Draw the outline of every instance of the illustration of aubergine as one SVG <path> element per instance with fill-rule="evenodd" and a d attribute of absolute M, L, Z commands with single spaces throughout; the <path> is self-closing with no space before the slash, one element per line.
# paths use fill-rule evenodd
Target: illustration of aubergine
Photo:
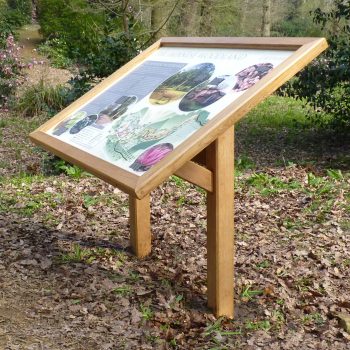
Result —
<path fill-rule="evenodd" d="M 273 64 L 269 63 L 259 63 L 248 67 L 236 74 L 237 79 L 238 79 L 234 87 L 233 86 L 233 91 L 238 92 L 246 90 L 254 85 L 261 79 L 268 74 L 269 71 L 273 68 Z"/>
<path fill-rule="evenodd" d="M 233 76 L 227 75 L 223 75 L 216 77 L 207 83 L 201 84 L 186 94 L 180 102 L 179 105 L 179 109 L 182 111 L 194 111 L 208 106 L 214 103 L 226 95 L 225 89 L 232 87 L 233 83 Z"/>
<path fill-rule="evenodd" d="M 151 147 L 145 151 L 140 155 L 138 157 L 134 162 L 134 163 L 130 165 L 130 168 L 134 170 L 134 171 L 143 172 L 148 170 L 162 159 L 174 149 L 173 145 L 170 143 L 161 143 L 163 144 L 158 144 Z"/>
<path fill-rule="evenodd" d="M 215 65 L 211 63 L 202 63 L 184 68 L 169 78 L 157 87 L 150 96 L 149 100 L 151 104 L 163 105 L 181 98 L 188 92 L 198 85 L 206 81 L 210 78 L 213 73 L 215 69 Z"/>
<path fill-rule="evenodd" d="M 98 117 L 95 113 L 94 115 L 90 115 L 79 121 L 75 124 L 74 125 L 69 131 L 70 134 L 76 134 L 78 133 L 86 127 L 92 124 L 97 120 Z"/>

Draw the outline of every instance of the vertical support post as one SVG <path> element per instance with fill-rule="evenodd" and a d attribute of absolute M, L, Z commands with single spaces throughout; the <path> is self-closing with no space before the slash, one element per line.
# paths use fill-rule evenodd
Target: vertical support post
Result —
<path fill-rule="evenodd" d="M 234 253 L 234 147 L 234 126 L 221 135 L 210 145 L 206 148 L 206 156 L 207 168 L 213 172 L 213 193 L 207 193 L 207 266 L 208 306 L 212 308 L 216 317 L 222 316 L 233 317 L 234 307 L 233 299 L 234 285 L 234 269 L 233 265 Z"/>
<path fill-rule="evenodd" d="M 141 258 L 147 256 L 151 251 L 151 239 L 150 216 L 150 195 L 145 196 L 142 200 L 130 195 L 129 197 L 130 227 L 130 236 L 131 246 L 133 251 L 137 257 Z"/>

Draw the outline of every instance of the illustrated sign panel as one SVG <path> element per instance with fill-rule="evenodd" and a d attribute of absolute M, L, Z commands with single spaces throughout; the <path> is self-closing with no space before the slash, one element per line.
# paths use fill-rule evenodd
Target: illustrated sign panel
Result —
<path fill-rule="evenodd" d="M 328 47 L 324 38 L 162 38 L 103 81 L 86 94 L 30 134 L 32 141 L 68 161 L 78 165 L 111 184 L 140 199 L 147 195 L 167 178 L 178 171 L 184 176 L 198 168 L 195 164 L 187 163 L 219 137 L 224 131 L 231 127 L 250 110 L 304 67 Z"/>
<path fill-rule="evenodd" d="M 97 95 L 46 132 L 54 137 L 136 175 L 141 175 L 172 151 L 226 107 L 253 86 L 273 69 L 292 55 L 294 51 L 214 48 L 189 48 L 161 47 L 109 87 Z"/>

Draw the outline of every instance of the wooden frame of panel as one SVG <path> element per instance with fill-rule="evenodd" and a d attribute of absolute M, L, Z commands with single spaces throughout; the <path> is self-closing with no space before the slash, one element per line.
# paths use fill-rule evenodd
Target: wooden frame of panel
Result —
<path fill-rule="evenodd" d="M 163 38 L 150 47 L 80 98 L 35 131 L 29 135 L 33 142 L 40 145 L 64 159 L 76 164 L 122 190 L 141 199 L 188 162 L 221 134 L 240 119 L 251 109 L 300 70 L 327 47 L 326 39 L 320 38 Z M 134 175 L 108 162 L 91 155 L 48 134 L 46 132 L 99 93 L 110 86 L 118 79 L 124 76 L 137 64 L 143 61 L 153 52 L 159 48 L 167 46 L 178 47 L 259 49 L 264 50 L 296 50 L 291 56 L 223 110 L 207 124 L 202 127 L 167 156 L 141 176 Z"/>
<path fill-rule="evenodd" d="M 130 195 L 130 217 L 131 245 L 134 252 L 139 258 L 149 254 L 151 250 L 150 207 L 150 192 L 170 176 L 174 174 L 207 190 L 207 212 L 208 292 L 208 306 L 212 308 L 216 316 L 233 317 L 233 262 L 234 246 L 233 225 L 234 221 L 233 210 L 234 186 L 233 181 L 234 151 L 234 124 L 261 101 L 273 92 L 328 47 L 324 38 L 163 38 L 142 53 L 35 131 L 29 135 L 32 141 L 64 159 L 80 166 L 100 178 L 124 191 Z M 259 49 L 264 50 L 292 50 L 293 54 L 203 126 L 144 174 L 138 176 L 62 141 L 46 133 L 50 129 L 129 72 L 136 64 L 140 63 L 159 47 L 170 47 Z"/>

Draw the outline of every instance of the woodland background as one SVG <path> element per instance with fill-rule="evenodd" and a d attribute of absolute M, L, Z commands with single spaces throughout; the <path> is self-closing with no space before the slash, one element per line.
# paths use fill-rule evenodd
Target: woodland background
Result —
<path fill-rule="evenodd" d="M 148 0 L 0 0 L 0 350 L 118 350 L 122 349 L 267 350 L 346 350 L 350 348 L 350 70 L 350 0 Z M 156 40 L 165 35 L 178 36 L 325 36 L 331 47 L 287 84 L 253 110 L 235 126 L 235 319 L 215 319 L 206 305 L 206 196 L 203 190 L 174 176 L 151 192 L 152 253 L 144 260 L 135 259 L 129 248 L 128 196 L 84 171 L 34 146 L 28 139 L 28 134 Z"/>

